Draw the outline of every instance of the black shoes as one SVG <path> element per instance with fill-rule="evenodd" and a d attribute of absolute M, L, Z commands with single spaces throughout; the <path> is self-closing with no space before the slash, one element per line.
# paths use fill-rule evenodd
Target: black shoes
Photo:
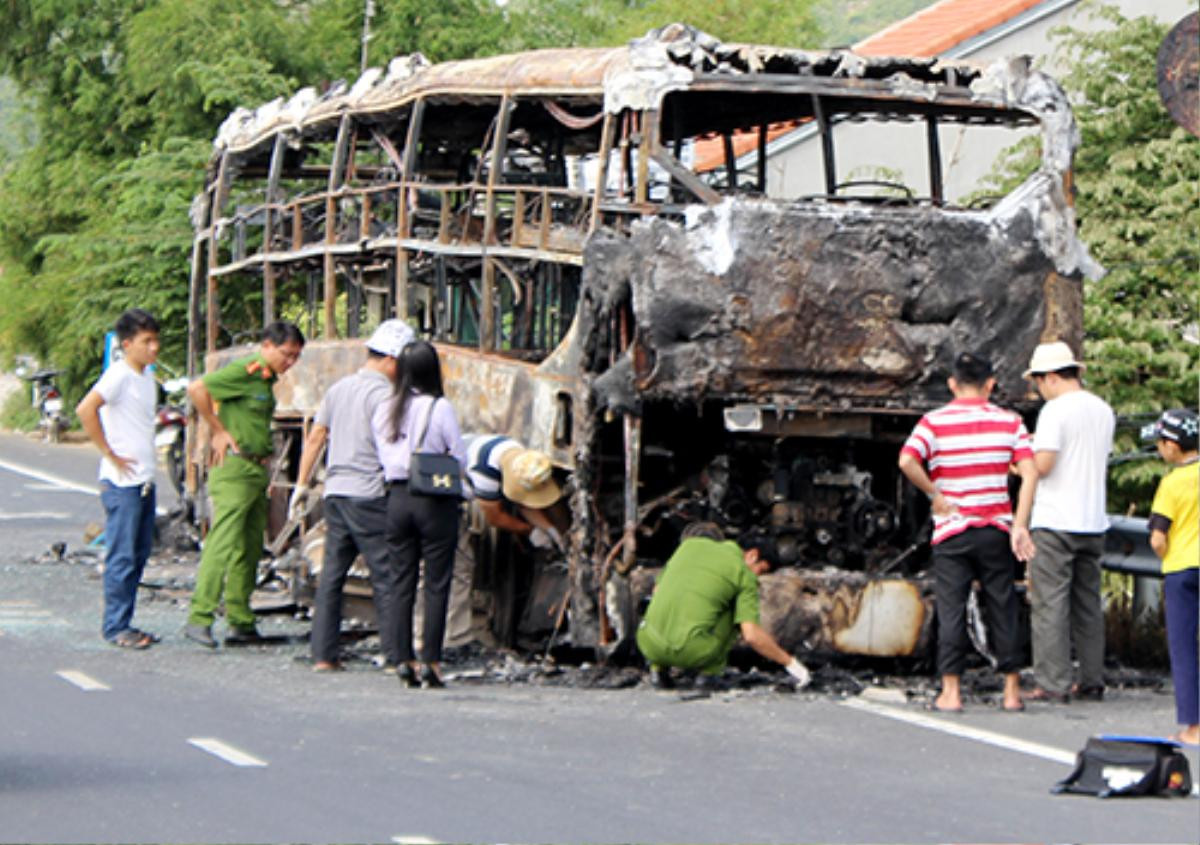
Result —
<path fill-rule="evenodd" d="M 239 646 L 258 645 L 262 644 L 267 640 L 254 628 L 243 629 L 235 628 L 228 633 L 224 639 L 225 646 Z"/>
<path fill-rule="evenodd" d="M 412 666 L 408 664 L 402 664 L 397 671 L 398 678 L 401 685 L 408 688 L 419 688 L 421 684 L 417 677 L 416 673 Z"/>
<path fill-rule="evenodd" d="M 185 627 L 183 631 L 185 638 L 211 649 L 215 649 L 217 644 L 211 633 L 211 626 L 201 625 L 188 623 Z"/>
<path fill-rule="evenodd" d="M 420 685 L 422 689 L 443 689 L 445 685 L 431 665 L 425 664 L 420 671 Z"/>
<path fill-rule="evenodd" d="M 652 666 L 649 672 L 649 681 L 652 687 L 659 690 L 670 690 L 674 688 L 675 684 L 669 673 L 669 669 Z"/>
<path fill-rule="evenodd" d="M 718 691 L 721 687 L 718 676 L 714 675 L 701 673 L 695 679 L 693 689 L 699 692 L 704 692 L 709 693 Z"/>
<path fill-rule="evenodd" d="M 1105 687 L 1102 685 L 1090 685 L 1073 688 L 1071 695 L 1074 699 L 1081 701 L 1102 701 L 1104 697 Z"/>
<path fill-rule="evenodd" d="M 1031 701 L 1063 705 L 1069 704 L 1071 699 L 1070 694 L 1065 692 L 1056 692 L 1047 690 L 1041 687 L 1037 687 L 1032 691 L 1024 695 L 1025 701 Z"/>

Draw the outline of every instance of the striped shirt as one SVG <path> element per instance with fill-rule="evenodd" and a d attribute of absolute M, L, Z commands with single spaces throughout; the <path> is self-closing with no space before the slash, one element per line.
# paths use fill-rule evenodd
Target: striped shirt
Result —
<path fill-rule="evenodd" d="M 494 501 L 502 499 L 502 473 L 501 458 L 509 451 L 522 448 L 520 443 L 504 435 L 481 435 L 466 435 L 466 475 L 470 491 L 475 498 Z"/>
<path fill-rule="evenodd" d="M 1019 416 L 989 403 L 985 399 L 956 400 L 923 416 L 901 450 L 924 462 L 934 486 L 959 512 L 946 516 L 934 516 L 933 544 L 937 544 L 970 528 L 992 526 L 1008 532 L 1012 521 L 1012 509 L 1008 491 L 1009 466 L 1013 463 L 1033 458 L 1028 432 Z"/>

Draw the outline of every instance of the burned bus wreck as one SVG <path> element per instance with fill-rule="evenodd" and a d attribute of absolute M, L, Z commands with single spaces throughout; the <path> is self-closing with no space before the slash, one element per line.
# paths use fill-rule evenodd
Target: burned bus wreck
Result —
<path fill-rule="evenodd" d="M 440 348 L 447 391 L 467 432 L 508 434 L 550 455 L 567 486 L 573 523 L 566 560 L 524 555 L 476 519 L 465 543 L 475 551 L 475 599 L 500 641 L 538 641 L 557 628 L 576 645 L 611 649 L 632 636 L 639 602 L 689 523 L 714 522 L 730 537 L 756 526 L 774 535 L 785 566 L 763 579 L 764 624 L 790 649 L 819 654 L 912 655 L 927 647 L 931 629 L 925 502 L 903 483 L 895 465 L 899 445 L 920 414 L 946 401 L 948 365 L 962 347 L 983 351 L 997 363 L 998 401 L 1028 411 L 1032 407 L 1020 374 L 1035 344 L 1047 338 L 1081 341 L 1081 278 L 1089 259 L 1075 237 L 1069 171 L 1076 133 L 1067 100 L 1054 82 L 1019 61 L 982 67 L 722 43 L 677 24 L 620 48 L 552 50 L 436 65 L 408 56 L 319 96 L 312 91 L 229 116 L 216 141 L 206 189 L 194 205 L 191 372 L 227 361 L 254 326 L 287 315 L 317 338 L 279 385 L 272 532 L 282 529 L 301 438 L 326 388 L 362 363 L 361 337 L 385 317 L 403 317 Z M 1008 196 L 968 207 L 944 191 L 941 138 L 952 127 L 1040 131 L 1042 167 Z M 813 131 L 820 143 L 820 190 L 793 194 L 772 182 L 768 144 L 791 129 Z M 898 128 L 892 141 L 874 147 L 876 180 L 845 179 L 837 157 L 842 138 L 864 126 Z M 280 566 L 302 594 L 320 566 L 320 523 L 302 525 L 303 540 Z M 922 184 L 912 184 L 887 156 L 911 144 L 915 126 L 923 153 Z M 203 500 L 199 439 L 191 442 L 191 490 Z"/>

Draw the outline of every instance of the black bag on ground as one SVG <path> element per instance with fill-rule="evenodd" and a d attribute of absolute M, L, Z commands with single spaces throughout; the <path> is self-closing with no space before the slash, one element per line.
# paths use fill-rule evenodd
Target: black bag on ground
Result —
<path fill-rule="evenodd" d="M 1089 738 L 1084 748 L 1077 756 L 1076 767 L 1072 774 L 1054 786 L 1051 791 L 1056 794 L 1066 792 L 1096 795 L 1101 797 L 1149 795 L 1170 796 L 1187 796 L 1191 793 L 1192 783 L 1188 761 L 1172 741 L 1149 737 L 1104 736 Z"/>
<path fill-rule="evenodd" d="M 410 459 L 408 488 L 410 493 L 415 495 L 462 498 L 463 493 L 461 467 L 458 460 L 450 454 L 423 452 L 425 438 L 434 407 L 439 398 L 435 398 L 430 404 Z"/>

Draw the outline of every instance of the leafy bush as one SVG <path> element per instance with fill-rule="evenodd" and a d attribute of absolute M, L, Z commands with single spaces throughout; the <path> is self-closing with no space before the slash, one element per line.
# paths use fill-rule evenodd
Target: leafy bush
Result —
<path fill-rule="evenodd" d="M 8 429 L 23 431 L 31 431 L 37 428 L 40 416 L 36 408 L 31 405 L 28 389 L 12 391 L 0 407 L 0 427 Z"/>

